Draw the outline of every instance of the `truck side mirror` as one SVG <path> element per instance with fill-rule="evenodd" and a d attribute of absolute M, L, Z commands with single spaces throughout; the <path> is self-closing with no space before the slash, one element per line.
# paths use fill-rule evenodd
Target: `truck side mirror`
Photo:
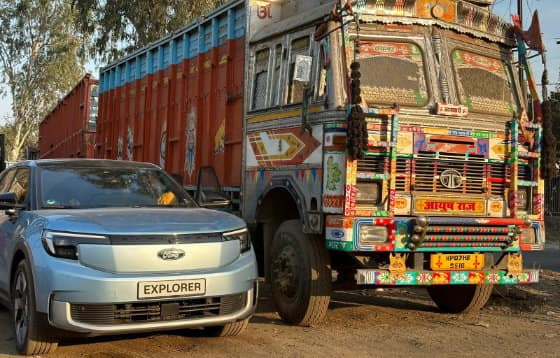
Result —
<path fill-rule="evenodd" d="M 311 133 L 311 127 L 308 123 L 308 115 L 309 99 L 313 93 L 313 88 L 309 86 L 309 82 L 311 77 L 312 57 L 303 55 L 297 55 L 295 62 L 294 76 L 293 80 L 295 81 L 304 82 L 302 105 L 302 110 L 301 119 L 302 133 L 307 130 Z"/>
<path fill-rule="evenodd" d="M 199 169 L 198 178 L 197 189 L 195 197 L 197 204 L 204 208 L 223 209 L 230 208 L 231 202 L 227 197 L 221 187 L 215 171 L 213 167 L 202 167 Z"/>

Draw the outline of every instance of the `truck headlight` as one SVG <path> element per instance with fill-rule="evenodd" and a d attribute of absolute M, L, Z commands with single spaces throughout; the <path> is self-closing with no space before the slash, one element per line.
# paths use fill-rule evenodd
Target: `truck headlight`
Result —
<path fill-rule="evenodd" d="M 251 242 L 247 228 L 242 229 L 230 232 L 224 233 L 223 236 L 224 241 L 239 240 L 240 242 L 240 252 L 242 253 L 247 251 L 250 250 L 251 246 Z"/>
<path fill-rule="evenodd" d="M 359 231 L 360 246 L 371 245 L 377 243 L 386 242 L 388 238 L 388 232 L 387 227 L 383 226 L 369 225 L 361 225 Z"/>
<path fill-rule="evenodd" d="M 85 234 L 62 232 L 57 232 L 48 230 L 44 230 L 42 237 L 42 244 L 45 249 L 51 256 L 68 259 L 77 260 L 79 255 L 78 250 L 78 244 L 110 244 L 109 240 L 106 236 L 100 235 Z"/>
<path fill-rule="evenodd" d="M 372 181 L 358 181 L 356 184 L 356 205 L 375 205 L 379 204 L 380 200 L 380 182 Z"/>
<path fill-rule="evenodd" d="M 517 192 L 517 201 L 518 209 L 524 211 L 528 210 L 529 198 L 529 188 L 519 188 Z"/>
<path fill-rule="evenodd" d="M 536 233 L 534 228 L 532 227 L 528 227 L 530 228 L 523 228 L 521 231 L 521 242 L 524 244 L 535 244 L 536 242 Z"/>

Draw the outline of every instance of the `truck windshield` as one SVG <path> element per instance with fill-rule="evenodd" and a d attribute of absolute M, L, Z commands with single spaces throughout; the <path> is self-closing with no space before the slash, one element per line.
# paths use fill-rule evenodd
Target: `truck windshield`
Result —
<path fill-rule="evenodd" d="M 168 206 L 191 207 L 196 206 L 188 194 L 162 171 L 158 169 L 143 168 L 109 167 L 65 167 L 58 165 L 46 165 L 38 168 L 39 189 L 39 207 L 45 209 L 53 209 L 111 207 L 137 207 Z"/>
<path fill-rule="evenodd" d="M 513 87 L 511 69 L 504 61 L 494 58 L 459 49 L 454 49 L 451 54 L 452 58 L 455 76 L 460 96 L 461 103 L 468 106 L 470 111 L 504 115 L 512 115 L 516 107 Z"/>
<path fill-rule="evenodd" d="M 391 104 L 397 102 L 401 105 L 422 106 L 427 103 L 429 97 L 426 80 L 423 55 L 419 46 L 413 43 L 407 42 L 363 41 L 360 45 L 360 52 L 357 56 L 357 60 L 360 64 L 362 96 L 368 104 L 381 103 Z"/>

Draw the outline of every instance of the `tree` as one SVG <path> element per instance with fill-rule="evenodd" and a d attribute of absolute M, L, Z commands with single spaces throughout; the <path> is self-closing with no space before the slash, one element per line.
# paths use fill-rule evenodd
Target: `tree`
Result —
<path fill-rule="evenodd" d="M 82 33 L 93 34 L 92 41 L 92 54 L 101 61 L 105 62 L 113 60 L 135 49 L 140 48 L 174 31 L 225 2 L 225 0 L 200 0 L 196 1 L 188 0 L 72 0 L 78 13 L 78 23 Z"/>
<path fill-rule="evenodd" d="M 75 21 L 70 0 L 0 0 L 0 78 L 7 88 L 12 97 L 12 107 L 13 117 L 9 118 L 3 130 L 8 136 L 7 161 L 19 160 L 22 151 L 28 144 L 36 142 L 38 124 L 64 93 L 73 87 L 83 74 L 84 62 L 83 39 L 78 35 L 74 25 Z"/>

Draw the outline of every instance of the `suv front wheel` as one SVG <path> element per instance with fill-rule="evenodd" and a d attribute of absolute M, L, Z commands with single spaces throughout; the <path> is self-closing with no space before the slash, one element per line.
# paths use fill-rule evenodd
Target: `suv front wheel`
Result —
<path fill-rule="evenodd" d="M 58 342 L 51 337 L 48 333 L 49 325 L 45 315 L 36 311 L 36 306 L 33 281 L 30 268 L 28 262 L 24 259 L 18 265 L 12 279 L 11 292 L 12 321 L 17 350 L 20 354 L 31 355 L 46 354 L 52 352 L 57 348 Z"/>

